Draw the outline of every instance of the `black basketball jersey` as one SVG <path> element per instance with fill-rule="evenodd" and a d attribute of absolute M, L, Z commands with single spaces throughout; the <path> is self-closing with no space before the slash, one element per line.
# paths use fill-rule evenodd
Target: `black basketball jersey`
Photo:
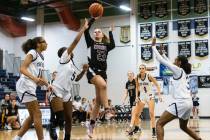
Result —
<path fill-rule="evenodd" d="M 132 81 L 129 81 L 129 79 L 126 83 L 126 88 L 128 91 L 130 99 L 131 98 L 135 97 L 136 95 L 136 83 L 134 78 Z"/>
<path fill-rule="evenodd" d="M 89 66 L 92 68 L 100 69 L 101 70 L 106 71 L 107 67 L 107 60 L 108 52 L 114 48 L 115 48 L 115 44 L 112 33 L 110 30 L 109 35 L 110 42 L 97 42 L 92 39 L 90 35 L 89 30 L 94 21 L 93 17 L 89 22 L 89 28 L 84 32 L 85 36 L 86 43 L 88 48 L 90 49 L 89 51 L 90 53 L 88 57 Z"/>

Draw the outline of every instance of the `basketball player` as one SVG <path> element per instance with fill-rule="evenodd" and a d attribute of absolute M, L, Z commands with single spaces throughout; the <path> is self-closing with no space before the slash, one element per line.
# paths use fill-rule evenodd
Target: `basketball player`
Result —
<path fill-rule="evenodd" d="M 23 51 L 25 52 L 26 56 L 23 63 L 20 68 L 20 71 L 22 74 L 19 80 L 17 81 L 16 86 L 17 93 L 22 103 L 25 103 L 27 109 L 29 113 L 29 117 L 24 121 L 23 125 L 19 131 L 18 132 L 17 136 L 15 136 L 14 140 L 20 140 L 22 136 L 26 133 L 33 123 L 35 128 L 38 139 L 39 140 L 44 140 L 42 123 L 41 118 L 41 113 L 35 92 L 38 85 L 42 86 L 43 85 L 47 86 L 48 88 L 48 84 L 46 80 L 41 77 L 42 70 L 44 69 L 44 58 L 42 54 L 42 52 L 46 50 L 47 48 L 47 44 L 43 37 L 36 37 L 35 38 L 27 40 L 22 46 Z"/>
<path fill-rule="evenodd" d="M 129 100 L 130 106 L 132 109 L 134 105 L 135 106 L 136 91 L 136 84 L 134 76 L 134 73 L 130 71 L 127 73 L 128 79 L 127 83 L 126 81 L 125 94 L 123 100 L 123 104 L 124 106 L 127 96 L 129 96 Z"/>
<path fill-rule="evenodd" d="M 193 119 L 199 119 L 198 115 L 199 111 L 199 97 L 197 97 L 197 94 L 190 94 L 192 95 L 193 107 L 192 111 L 193 113 Z"/>
<path fill-rule="evenodd" d="M 58 57 L 60 58 L 59 63 L 60 63 L 57 68 L 57 74 L 53 83 L 52 82 L 53 91 L 53 95 L 51 99 L 51 106 L 53 110 L 53 111 L 56 115 L 57 120 L 59 124 L 61 123 L 62 125 L 63 121 L 62 118 L 66 119 L 65 120 L 65 135 L 64 140 L 70 140 L 71 135 L 72 119 L 72 96 L 71 98 L 72 92 L 72 81 L 74 81 L 76 77 L 76 72 L 74 68 L 75 66 L 72 60 L 73 56 L 72 52 L 76 46 L 85 30 L 88 28 L 88 22 L 86 19 L 84 25 L 81 29 L 72 43 L 68 48 L 64 47 L 63 47 L 58 50 Z M 88 69 L 88 65 L 84 65 L 83 68 L 82 74 L 84 75 L 86 70 Z M 83 78 L 81 74 L 79 78 Z"/>
<path fill-rule="evenodd" d="M 152 48 L 157 60 L 162 64 L 166 66 L 173 72 L 172 87 L 172 96 L 173 100 L 169 106 L 166 110 L 161 116 L 156 125 L 157 131 L 157 140 L 163 140 L 164 138 L 164 126 L 169 122 L 175 119 L 175 118 L 179 118 L 180 128 L 189 135 L 196 140 L 201 140 L 201 138 L 194 132 L 189 128 L 187 126 L 190 115 L 192 108 L 192 101 L 190 93 L 189 84 L 187 75 L 191 73 L 191 64 L 190 64 L 185 56 L 179 56 L 176 58 L 174 63 L 171 63 L 167 57 L 163 54 L 163 50 L 161 49 L 160 48 L 160 54 L 157 50 L 155 45 L 156 43 L 156 38 L 153 38 L 152 44 Z"/>
<path fill-rule="evenodd" d="M 151 121 L 150 120 L 152 131 L 152 136 L 154 137 L 156 136 L 155 123 L 155 115 L 154 111 L 155 105 L 155 96 L 152 90 L 152 84 L 154 84 L 157 90 L 157 92 L 160 102 L 162 99 L 160 93 L 160 87 L 156 80 L 156 79 L 146 72 L 146 65 L 142 64 L 141 64 L 139 68 L 139 73 L 136 78 L 136 85 L 137 93 L 140 92 L 140 97 L 136 96 L 136 105 L 132 114 L 130 126 L 131 128 L 135 125 L 134 129 L 129 132 L 129 135 L 132 135 L 138 131 L 139 131 L 139 126 L 138 128 L 139 123 L 139 119 L 138 119 L 146 103 L 148 105 L 149 109 L 149 113 Z"/>
<path fill-rule="evenodd" d="M 64 118 L 58 118 L 58 116 L 57 117 L 56 115 L 53 111 L 50 103 L 51 95 L 52 97 L 54 93 L 49 91 L 48 91 L 46 95 L 47 102 L 49 102 L 50 110 L 50 121 L 49 130 L 50 136 L 52 140 L 57 140 L 58 136 L 57 138 L 56 127 L 58 124 L 60 128 L 60 130 L 63 130 L 64 125 Z M 52 78 L 50 83 L 52 86 L 52 84 L 55 79 L 57 72 L 58 71 L 54 71 L 52 74 Z M 62 119 L 63 123 L 59 121 L 60 119 L 61 121 Z M 60 117 L 65 117 L 63 116 L 59 116 Z M 59 124 L 56 123 L 60 122 L 59 123 Z"/>
<path fill-rule="evenodd" d="M 103 33 L 101 29 L 97 28 L 94 31 L 94 41 L 91 37 L 89 33 L 89 30 L 91 26 L 95 20 L 95 18 L 92 18 L 89 22 L 89 27 L 85 32 L 85 38 L 87 46 L 90 51 L 90 56 L 88 56 L 89 68 L 87 72 L 87 78 L 89 83 L 94 85 L 95 86 L 96 96 L 96 105 L 95 105 L 91 114 L 90 120 L 91 121 L 86 124 L 88 131 L 87 129 L 88 135 L 91 139 L 92 138 L 93 130 L 95 126 L 95 123 L 97 115 L 98 114 L 100 109 L 100 105 L 103 105 L 105 109 L 107 118 L 108 120 L 108 110 L 109 110 L 107 94 L 107 81 L 106 83 L 107 77 L 106 71 L 107 69 L 107 58 L 109 51 L 110 51 L 115 48 L 115 44 L 112 33 L 113 29 L 113 26 L 110 27 L 109 34 L 109 38 Z"/>

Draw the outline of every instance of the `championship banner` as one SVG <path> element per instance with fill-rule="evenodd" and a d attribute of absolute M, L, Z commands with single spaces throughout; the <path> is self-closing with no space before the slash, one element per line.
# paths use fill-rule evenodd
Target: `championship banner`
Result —
<path fill-rule="evenodd" d="M 204 57 L 208 55 L 209 54 L 208 51 L 208 40 L 196 40 L 195 43 L 195 56 L 202 57 Z"/>
<path fill-rule="evenodd" d="M 178 31 L 178 36 L 182 37 L 186 37 L 190 35 L 191 33 L 190 26 L 191 28 L 191 20 L 179 20 L 181 21 L 177 21 Z"/>
<path fill-rule="evenodd" d="M 207 7 L 208 9 L 207 5 L 208 6 L 207 0 L 194 0 L 194 12 L 198 14 L 203 14 L 201 13 L 207 12 Z"/>
<path fill-rule="evenodd" d="M 190 13 L 190 0 L 177 0 L 178 10 L 178 14 L 184 16 Z"/>
<path fill-rule="evenodd" d="M 210 75 L 201 75 L 203 76 L 198 76 L 198 88 L 210 88 Z"/>
<path fill-rule="evenodd" d="M 181 41 L 183 42 L 178 42 L 178 55 L 182 55 L 188 58 L 191 57 L 191 41 Z"/>
<path fill-rule="evenodd" d="M 150 3 L 140 3 L 140 16 L 145 19 L 149 19 L 152 15 L 152 4 Z"/>
<path fill-rule="evenodd" d="M 123 26 L 121 27 L 120 36 L 120 42 L 125 43 L 131 42 L 130 41 L 130 26 Z"/>
<path fill-rule="evenodd" d="M 152 59 L 153 55 L 152 49 L 152 45 L 150 44 L 142 44 L 141 47 L 141 59 L 145 61 L 148 61 Z"/>
<path fill-rule="evenodd" d="M 201 36 L 206 35 L 208 32 L 208 18 L 203 18 L 201 19 L 197 19 L 193 20 L 195 21 L 195 34 Z"/>
<path fill-rule="evenodd" d="M 154 6 L 155 4 L 155 16 L 161 18 L 166 17 L 164 16 L 168 15 L 168 6 L 167 8 L 168 4 L 166 0 L 163 0 L 155 2 Z"/>
<path fill-rule="evenodd" d="M 152 38 L 152 23 L 148 23 L 144 24 L 140 24 L 140 38 L 143 40 L 147 40 L 151 38 Z"/>
<path fill-rule="evenodd" d="M 164 50 L 163 49 L 164 54 L 168 57 L 168 43 L 158 43 L 157 42 L 156 47 L 159 52 L 160 48 L 161 44 L 162 46 Z"/>
<path fill-rule="evenodd" d="M 156 36 L 157 38 L 162 39 L 168 36 L 168 22 L 159 22 L 155 24 Z"/>

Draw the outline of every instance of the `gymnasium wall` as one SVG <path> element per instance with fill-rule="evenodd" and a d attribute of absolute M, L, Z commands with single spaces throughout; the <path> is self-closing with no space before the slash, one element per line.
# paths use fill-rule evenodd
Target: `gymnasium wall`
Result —
<path fill-rule="evenodd" d="M 13 38 L 11 38 L 9 34 L 7 34 L 0 26 L 0 47 L 2 50 L 6 50 L 10 53 L 14 53 L 14 42 Z"/>

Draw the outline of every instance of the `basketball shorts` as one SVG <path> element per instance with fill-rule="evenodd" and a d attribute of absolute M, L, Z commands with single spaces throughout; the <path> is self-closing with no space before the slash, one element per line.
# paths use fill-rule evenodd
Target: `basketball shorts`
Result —
<path fill-rule="evenodd" d="M 107 76 L 106 71 L 105 71 L 98 69 L 89 67 L 89 68 L 86 75 L 88 80 L 88 84 L 89 82 L 91 85 L 91 80 L 95 75 L 99 75 L 106 81 L 107 80 Z"/>
<path fill-rule="evenodd" d="M 25 103 L 37 100 L 36 93 L 36 85 L 37 84 L 33 83 L 27 79 L 25 78 L 21 78 L 17 81 L 16 85 L 16 88 L 17 94 L 19 98 L 21 103 Z"/>
<path fill-rule="evenodd" d="M 190 100 L 186 99 L 182 100 L 174 100 L 173 103 L 168 106 L 166 110 L 167 111 L 175 116 L 176 116 L 181 119 L 185 120 L 189 119 L 191 111 L 192 111 L 193 104 L 191 98 Z"/>
<path fill-rule="evenodd" d="M 71 95 L 72 91 L 69 91 L 61 89 L 57 87 L 53 86 L 53 91 L 50 95 L 50 97 L 49 95 L 50 101 L 51 101 L 53 97 L 58 97 L 63 99 L 63 103 L 64 102 L 72 101 L 72 93 Z"/>
<path fill-rule="evenodd" d="M 143 92 L 141 93 L 140 94 L 139 98 L 141 102 L 145 104 L 146 103 L 150 101 L 150 100 L 154 100 L 155 98 L 154 99 L 154 94 L 150 93 L 152 94 L 144 93 Z"/>

